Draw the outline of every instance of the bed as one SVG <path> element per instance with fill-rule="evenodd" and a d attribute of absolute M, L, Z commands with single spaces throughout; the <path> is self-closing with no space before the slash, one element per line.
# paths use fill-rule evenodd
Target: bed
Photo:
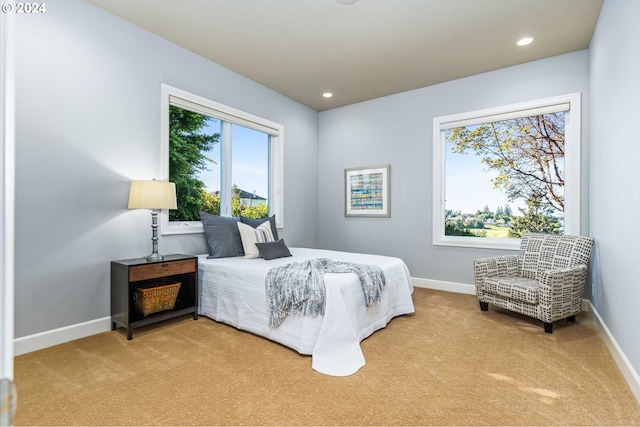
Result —
<path fill-rule="evenodd" d="M 268 260 L 260 258 L 249 259 L 239 256 L 208 259 L 208 255 L 199 255 L 199 314 L 261 336 L 289 347 L 301 354 L 312 356 L 312 368 L 321 373 L 334 376 L 352 375 L 366 364 L 359 343 L 374 332 L 385 327 L 393 317 L 415 312 L 411 296 L 413 289 L 408 268 L 401 259 L 392 257 L 305 248 L 288 248 L 292 256 Z M 324 279 L 326 290 L 326 303 L 324 315 L 306 316 L 299 314 L 289 314 L 279 326 L 269 327 L 269 305 L 265 288 L 265 278 L 270 269 L 294 262 L 301 262 L 314 258 L 327 258 L 335 261 L 377 265 L 382 268 L 386 281 L 381 300 L 366 307 L 360 282 L 355 273 L 326 273 Z"/>

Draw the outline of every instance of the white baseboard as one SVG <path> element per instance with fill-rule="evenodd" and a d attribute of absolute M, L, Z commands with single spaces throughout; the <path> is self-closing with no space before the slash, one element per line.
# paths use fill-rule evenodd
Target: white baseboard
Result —
<path fill-rule="evenodd" d="M 592 318 L 598 330 L 630 388 L 636 399 L 640 404 L 640 377 L 631 364 L 619 346 L 595 308 L 588 299 L 583 299 L 582 306 L 582 311 L 589 311 L 593 314 Z M 475 286 L 472 285 L 417 278 L 412 278 L 413 286 L 418 287 L 475 295 Z"/>
<path fill-rule="evenodd" d="M 465 294 L 475 295 L 475 285 L 471 285 L 452 282 L 441 281 L 428 279 L 416 278 L 412 277 L 412 282 L 415 287 L 427 288 L 432 289 Z"/>
<path fill-rule="evenodd" d="M 77 324 L 14 339 L 14 356 L 17 356 L 53 346 L 77 339 L 108 331 L 111 329 L 111 321 L 110 316 L 98 319 L 78 324 Z M 475 294 L 475 287 L 471 285 L 417 278 L 411 278 L 414 286 L 467 294 Z"/>
<path fill-rule="evenodd" d="M 14 356 L 17 356 L 74 340 L 111 330 L 111 317 L 102 318 L 78 324 L 64 327 L 31 335 L 14 339 Z"/>
<path fill-rule="evenodd" d="M 14 355 L 17 356 L 92 335 L 111 330 L 111 317 L 104 317 L 99 319 L 18 338 L 14 340 Z M 640 377 L 619 346 L 595 308 L 590 301 L 585 299 L 583 303 L 583 310 L 593 312 L 592 318 L 595 324 L 610 351 L 636 399 L 640 402 Z M 475 286 L 473 285 L 418 278 L 412 278 L 412 282 L 415 287 L 419 287 L 465 294 L 475 295 Z"/>
<path fill-rule="evenodd" d="M 640 403 L 640 377 L 637 372 L 631 364 L 602 319 L 598 312 L 590 301 L 586 300 L 590 310 L 593 314 L 592 318 L 601 335 L 629 386 L 637 401 Z"/>

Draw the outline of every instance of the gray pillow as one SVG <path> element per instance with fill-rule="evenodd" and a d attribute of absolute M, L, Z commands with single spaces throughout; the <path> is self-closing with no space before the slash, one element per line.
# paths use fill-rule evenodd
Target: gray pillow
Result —
<path fill-rule="evenodd" d="M 282 239 L 276 241 L 263 243 L 254 243 L 258 248 L 260 255 L 263 259 L 268 260 L 279 258 L 292 256 L 292 255 Z"/>
<path fill-rule="evenodd" d="M 268 219 L 270 223 L 272 233 L 275 240 L 278 240 L 277 228 L 276 227 L 275 214 L 270 217 L 257 219 L 240 216 L 240 221 L 245 224 L 249 225 L 254 228 L 257 228 L 261 224 Z"/>
<path fill-rule="evenodd" d="M 200 212 L 200 217 L 203 223 L 204 233 L 209 251 L 209 258 L 217 258 L 243 256 L 244 252 L 240 235 L 237 225 L 240 219 L 214 215 L 204 212 Z"/>

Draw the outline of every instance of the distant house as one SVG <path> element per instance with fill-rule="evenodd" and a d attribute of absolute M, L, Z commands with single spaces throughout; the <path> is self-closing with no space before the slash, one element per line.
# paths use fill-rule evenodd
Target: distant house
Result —
<path fill-rule="evenodd" d="M 241 189 L 238 189 L 240 196 L 240 201 L 242 205 L 249 206 L 255 206 L 261 203 L 267 203 L 267 199 L 258 195 L 254 193 L 251 193 Z M 219 191 L 216 191 L 211 194 L 219 194 Z"/>
<path fill-rule="evenodd" d="M 266 203 L 267 199 L 256 194 L 248 192 L 240 189 L 240 200 L 242 204 L 249 206 L 253 206 L 257 205 L 261 203 Z"/>

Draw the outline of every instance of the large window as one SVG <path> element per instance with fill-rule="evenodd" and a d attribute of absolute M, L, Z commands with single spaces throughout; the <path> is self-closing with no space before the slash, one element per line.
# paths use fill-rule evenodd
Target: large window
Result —
<path fill-rule="evenodd" d="M 434 177 L 433 244 L 441 245 L 510 249 L 517 249 L 521 235 L 529 232 L 543 232 L 557 234 L 580 234 L 580 93 L 490 109 L 434 118 Z"/>
<path fill-rule="evenodd" d="M 203 232 L 199 216 L 201 210 L 217 215 L 262 218 L 275 213 L 278 227 L 282 227 L 282 192 L 283 126 L 169 86 L 162 84 L 162 179 L 176 183 L 178 209 L 161 213 L 161 231 L 164 235 Z"/>

